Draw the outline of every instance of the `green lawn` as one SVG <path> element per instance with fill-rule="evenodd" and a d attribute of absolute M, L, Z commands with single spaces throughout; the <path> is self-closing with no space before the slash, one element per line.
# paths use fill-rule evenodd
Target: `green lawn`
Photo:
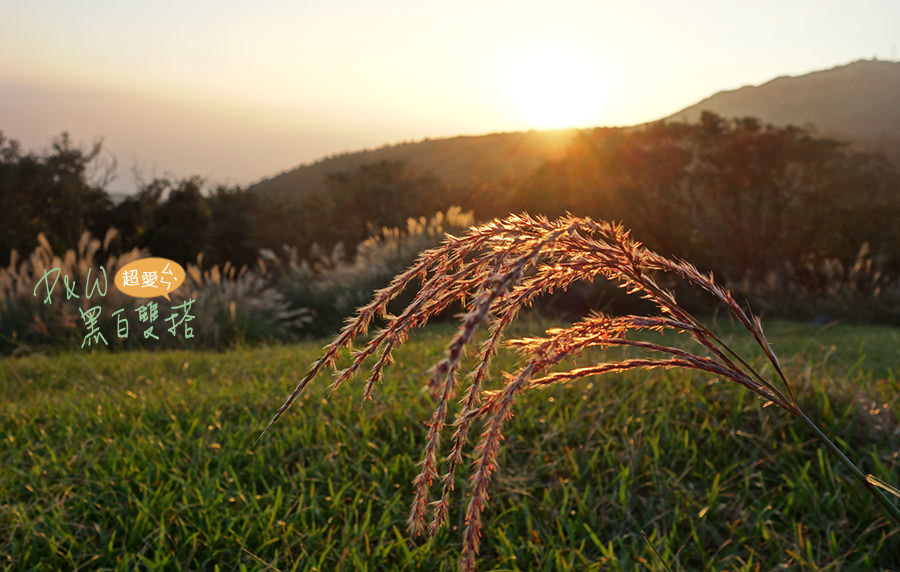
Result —
<path fill-rule="evenodd" d="M 257 443 L 258 434 L 325 342 L 221 352 L 182 351 L 36 356 L 0 360 L 0 563 L 9 570 L 456 570 L 465 484 L 461 479 L 449 528 L 430 541 L 408 541 L 404 527 L 432 398 L 421 390 L 426 371 L 439 357 L 453 327 L 428 327 L 397 353 L 397 362 L 371 402 L 361 402 L 357 386 L 346 386 L 328 402 L 322 400 L 328 379 L 319 379 L 278 425 Z M 584 380 L 571 386 L 524 394 L 508 432 L 485 518 L 480 567 L 484 570 L 873 570 L 900 570 L 900 531 L 835 458 L 818 445 L 805 426 L 739 387 L 692 372 L 657 371 Z M 890 482 L 900 483 L 900 329 L 834 326 L 825 329 L 778 321 L 766 327 L 804 408 L 867 470 Z M 728 337 L 738 332 L 732 324 L 722 323 Z"/>

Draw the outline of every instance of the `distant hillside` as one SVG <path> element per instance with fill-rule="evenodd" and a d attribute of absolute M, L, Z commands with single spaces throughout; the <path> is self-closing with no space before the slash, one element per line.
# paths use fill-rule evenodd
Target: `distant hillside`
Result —
<path fill-rule="evenodd" d="M 814 125 L 820 135 L 856 142 L 864 148 L 882 152 L 900 162 L 900 62 L 866 60 L 803 75 L 777 78 L 761 85 L 720 92 L 664 119 L 668 121 L 696 121 L 705 109 L 726 117 L 751 116 L 776 125 Z M 362 165 L 385 160 L 405 160 L 415 172 L 432 172 L 450 184 L 466 183 L 474 179 L 489 181 L 505 177 L 524 177 L 546 160 L 560 156 L 580 130 L 571 129 L 556 131 L 531 131 L 434 139 L 391 145 L 372 150 L 345 153 L 292 169 L 252 185 L 251 189 L 262 194 L 296 197 L 325 189 L 325 177 L 330 173 L 354 170 Z"/>
<path fill-rule="evenodd" d="M 428 139 L 418 142 L 404 143 L 368 150 L 337 155 L 287 171 L 252 185 L 249 189 L 262 194 L 289 194 L 295 197 L 325 189 L 325 177 L 330 173 L 354 170 L 362 165 L 387 160 L 405 160 L 414 171 L 433 173 L 448 183 L 461 184 L 476 180 L 495 180 L 505 177 L 518 177 L 529 173 L 546 160 L 561 156 L 579 130 L 569 130 L 499 133 L 477 136 L 462 136 L 440 139 Z"/>
<path fill-rule="evenodd" d="M 830 69 L 797 76 L 779 77 L 759 86 L 748 86 L 734 90 L 720 92 L 667 118 L 671 120 L 695 122 L 705 109 L 727 117 L 751 116 L 776 125 L 815 125 L 819 134 L 854 141 L 871 150 L 881 151 L 896 158 L 900 157 L 900 61 L 862 60 Z"/>

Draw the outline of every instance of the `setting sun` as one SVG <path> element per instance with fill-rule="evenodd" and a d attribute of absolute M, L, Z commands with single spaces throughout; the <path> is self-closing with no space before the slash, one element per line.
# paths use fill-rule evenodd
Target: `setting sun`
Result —
<path fill-rule="evenodd" d="M 514 65 L 510 66 L 511 76 L 509 80 L 512 101 L 522 119 L 534 128 L 545 129 L 584 126 L 599 123 L 611 89 L 608 71 L 587 55 L 570 46 L 558 44 L 536 47 L 523 54 L 518 54 Z"/>

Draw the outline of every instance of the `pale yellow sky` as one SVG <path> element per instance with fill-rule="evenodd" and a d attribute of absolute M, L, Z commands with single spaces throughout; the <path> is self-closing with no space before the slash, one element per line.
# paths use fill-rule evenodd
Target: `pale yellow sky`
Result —
<path fill-rule="evenodd" d="M 63 129 L 85 144 L 100 136 L 121 164 L 114 191 L 134 187 L 129 168 L 139 164 L 146 176 L 199 174 L 213 181 L 244 184 L 329 154 L 420 138 L 550 127 L 634 124 L 664 117 L 719 90 L 760 83 L 781 75 L 795 75 L 875 56 L 894 60 L 900 37 L 900 3 L 894 0 L 713 2 L 648 0 L 638 3 L 604 1 L 498 2 L 327 1 L 201 2 L 42 1 L 0 2 L 0 130 L 31 148 L 42 149 Z"/>

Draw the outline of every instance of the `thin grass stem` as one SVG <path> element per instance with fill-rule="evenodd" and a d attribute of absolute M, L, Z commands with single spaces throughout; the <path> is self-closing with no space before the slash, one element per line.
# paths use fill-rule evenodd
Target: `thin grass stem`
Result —
<path fill-rule="evenodd" d="M 797 415 L 838 458 L 862 483 L 866 488 L 878 501 L 885 509 L 897 524 L 900 525 L 900 508 L 883 494 L 881 490 L 872 484 L 865 474 L 812 420 L 799 409 Z"/>

